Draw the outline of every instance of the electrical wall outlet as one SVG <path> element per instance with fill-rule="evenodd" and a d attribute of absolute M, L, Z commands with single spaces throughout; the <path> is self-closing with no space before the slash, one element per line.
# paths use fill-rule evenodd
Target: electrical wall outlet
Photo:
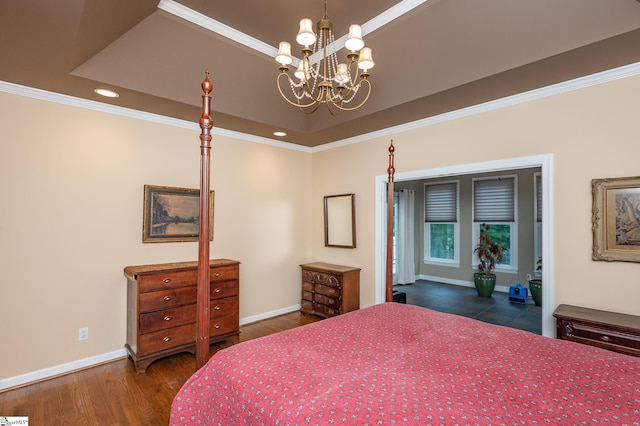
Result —
<path fill-rule="evenodd" d="M 78 338 L 79 341 L 88 340 L 89 336 L 89 331 L 88 327 L 84 327 L 79 329 Z"/>
<path fill-rule="evenodd" d="M 529 281 L 532 279 L 532 274 L 526 274 L 526 278 L 528 282 Z"/>

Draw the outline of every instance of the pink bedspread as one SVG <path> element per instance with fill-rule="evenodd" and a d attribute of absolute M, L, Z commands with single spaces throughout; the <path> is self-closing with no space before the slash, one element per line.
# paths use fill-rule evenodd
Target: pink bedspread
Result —
<path fill-rule="evenodd" d="M 230 347 L 215 354 L 206 365 L 190 378 L 176 396 L 172 405 L 170 424 L 175 425 L 213 424 L 224 425 L 438 425 L 589 424 L 640 425 L 640 359 L 572 342 L 557 340 L 410 305 L 385 303 Z"/>

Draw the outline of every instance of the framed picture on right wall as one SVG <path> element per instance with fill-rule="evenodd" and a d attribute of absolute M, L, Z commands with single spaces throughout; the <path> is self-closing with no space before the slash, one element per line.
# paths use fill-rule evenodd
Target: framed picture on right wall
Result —
<path fill-rule="evenodd" d="M 592 259 L 600 261 L 613 261 L 640 262 L 640 177 L 627 177 L 623 178 L 592 179 L 592 222 L 593 238 Z"/>

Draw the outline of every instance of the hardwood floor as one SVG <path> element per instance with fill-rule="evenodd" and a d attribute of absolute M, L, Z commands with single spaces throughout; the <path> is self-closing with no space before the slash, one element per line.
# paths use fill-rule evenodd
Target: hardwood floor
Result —
<path fill-rule="evenodd" d="M 47 425 L 146 425 L 168 425 L 170 406 L 176 393 L 195 370 L 195 356 L 190 354 L 179 354 L 153 362 L 144 374 L 137 374 L 131 361 L 127 358 L 4 392 L 0 394 L 0 416 L 27 416 L 32 426 Z M 318 317 L 308 316 L 295 312 L 247 325 L 241 327 L 240 341 L 246 341 L 320 320 Z M 222 343 L 211 346 L 211 354 L 229 345 Z"/>

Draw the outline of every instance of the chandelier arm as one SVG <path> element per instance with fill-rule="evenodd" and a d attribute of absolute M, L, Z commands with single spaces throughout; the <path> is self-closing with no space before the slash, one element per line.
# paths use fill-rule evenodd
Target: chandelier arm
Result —
<path fill-rule="evenodd" d="M 311 96 L 312 102 L 313 103 L 305 104 L 300 103 L 300 98 L 296 97 L 297 101 L 295 102 L 290 100 L 284 93 L 281 87 L 280 79 L 283 75 L 287 78 L 288 82 L 293 82 L 288 74 L 283 72 L 278 75 L 277 80 L 277 86 L 280 93 L 283 99 L 285 99 L 288 103 L 301 109 L 316 106 L 320 103 Z"/>
<path fill-rule="evenodd" d="M 304 113 L 307 114 L 311 114 L 315 112 L 319 107 L 322 104 L 318 102 L 315 102 L 315 103 L 307 105 L 303 108 L 304 107 L 299 107 L 299 110 Z M 308 109 L 308 107 L 313 107 L 312 109 Z"/>
<path fill-rule="evenodd" d="M 365 97 L 358 105 L 351 107 L 346 107 L 339 105 L 335 102 L 331 102 L 331 104 L 342 111 L 351 111 L 355 110 L 359 108 L 365 104 L 369 98 L 371 91 L 371 85 L 368 79 L 364 78 L 363 78 L 360 84 L 360 88 L 365 82 L 367 86 L 367 92 Z"/>

